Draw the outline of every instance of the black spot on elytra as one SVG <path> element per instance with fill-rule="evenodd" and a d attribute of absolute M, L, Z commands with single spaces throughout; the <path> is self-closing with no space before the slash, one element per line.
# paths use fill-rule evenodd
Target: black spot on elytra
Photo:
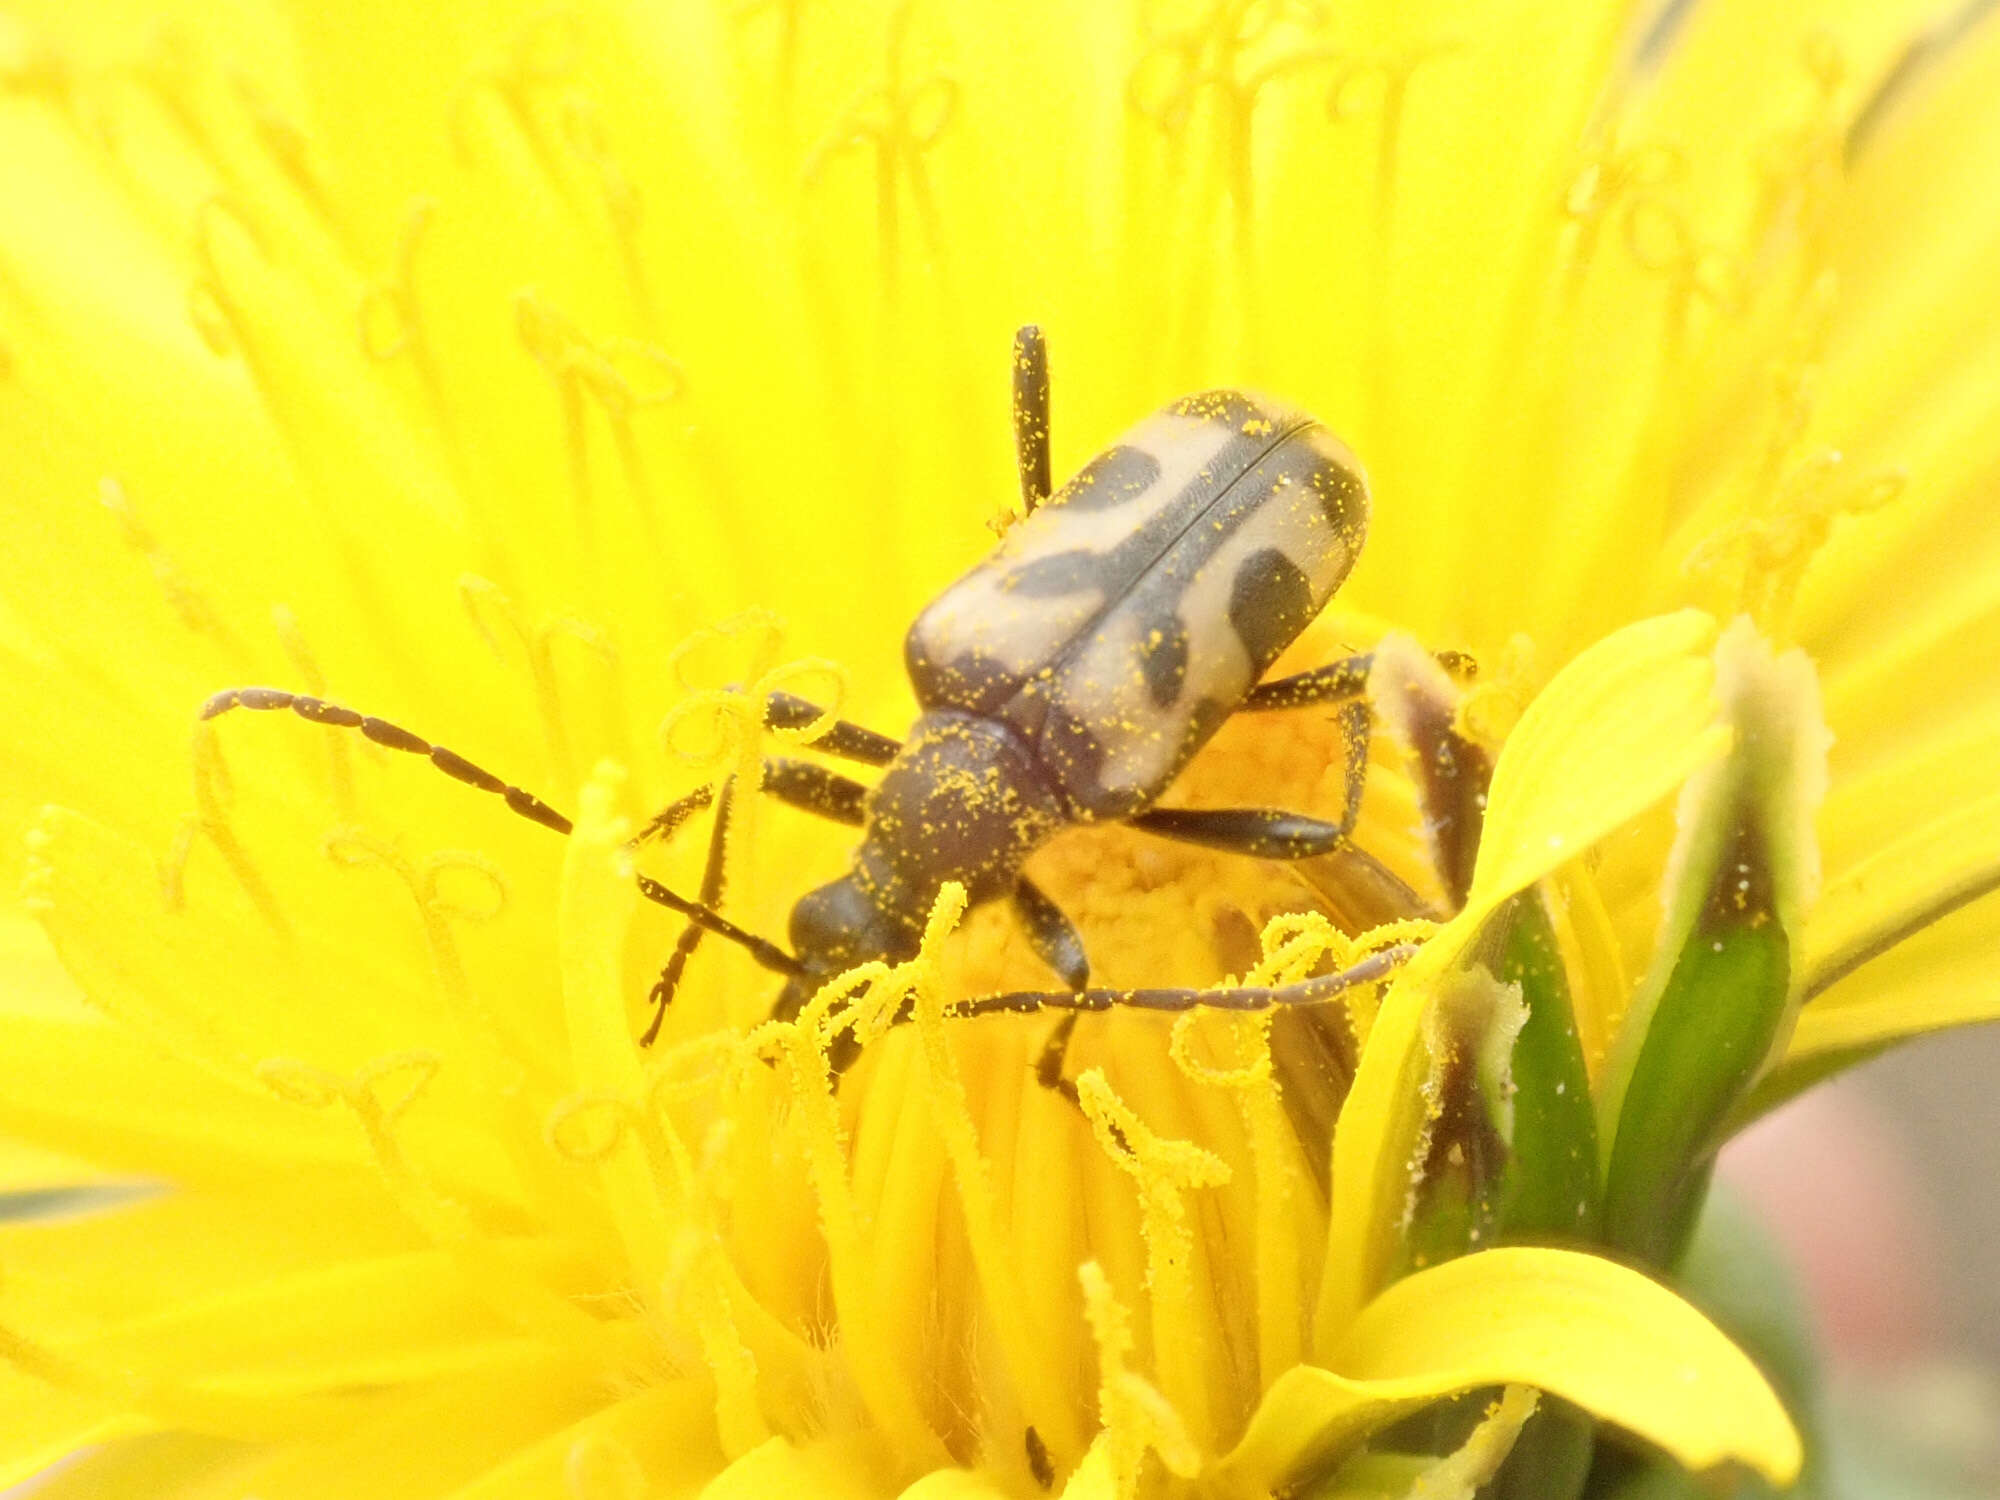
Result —
<path fill-rule="evenodd" d="M 1001 590 L 1033 598 L 1061 597 L 1085 591 L 1102 590 L 1106 567 L 1105 553 L 1086 549 L 1074 549 L 1037 558 L 1009 570 L 999 582 Z"/>
<path fill-rule="evenodd" d="M 1366 490 L 1361 478 L 1352 470 L 1328 458 L 1313 454 L 1304 475 L 1304 481 L 1318 499 L 1328 522 L 1335 534 L 1352 547 L 1359 547 L 1356 532 L 1366 513 Z"/>
<path fill-rule="evenodd" d="M 1135 809 L 1127 797 L 1110 797 L 1103 785 L 1107 749 L 1093 727 L 1061 704 L 1051 704 L 1036 746 L 1039 760 L 1066 797 L 1089 817 L 1120 819 Z"/>
<path fill-rule="evenodd" d="M 1230 621 L 1253 662 L 1255 674 L 1259 675 L 1309 623 L 1315 612 L 1309 577 L 1277 548 L 1263 548 L 1249 555 L 1239 567 L 1233 583 L 1229 609 Z"/>
<path fill-rule="evenodd" d="M 1176 614 L 1168 613 L 1151 622 L 1143 632 L 1140 663 L 1150 697 L 1156 706 L 1163 709 L 1171 706 L 1179 697 L 1189 663 L 1190 643 L 1188 629 Z"/>
<path fill-rule="evenodd" d="M 927 708 L 956 707 L 974 711 L 994 712 L 1019 689 L 1019 677 L 991 655 L 976 649 L 961 651 L 948 660 L 938 661 L 927 654 L 918 638 L 918 630 L 913 628 L 905 642 L 905 665 L 919 702 Z"/>
<path fill-rule="evenodd" d="M 1051 501 L 1052 505 L 1092 511 L 1109 509 L 1135 501 L 1159 480 L 1161 470 L 1157 459 L 1142 450 L 1121 444 L 1102 451 L 1073 477 Z"/>

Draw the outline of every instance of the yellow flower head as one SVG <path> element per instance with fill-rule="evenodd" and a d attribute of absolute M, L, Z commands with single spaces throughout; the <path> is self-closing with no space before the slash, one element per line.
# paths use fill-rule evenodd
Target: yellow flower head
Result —
<path fill-rule="evenodd" d="M 2000 26 L 1923 3 L 1333 5 L 1313 0 L 582 4 L 544 8 L 23 6 L 0 33 L 0 398 L 1 788 L 27 911 L 0 928 L 0 1187 L 26 1216 L 0 1234 L 0 1485 L 72 1457 L 53 1494 L 217 1496 L 1469 1495 L 1510 1463 L 1582 1485 L 1591 1417 L 1664 1462 L 1796 1476 L 1799 1438 L 1749 1358 L 1638 1265 L 1672 1272 L 1726 1131 L 1809 1080 L 1902 1034 L 1995 1013 L 1988 892 L 2000 871 L 1995 343 L 1988 333 Z M 1334 692 L 1267 696 L 1116 816 L 1060 804 L 1011 902 L 939 830 L 847 780 L 918 717 L 899 643 L 917 615 L 1018 527 L 1014 330 L 1048 334 L 1055 479 L 1190 392 L 1257 390 L 1337 431 L 1367 472 L 1367 546 L 1330 606 L 1288 616 L 1269 679 L 1347 661 Z M 1137 667 L 1214 648 L 1222 605 L 1133 625 Z M 938 880 L 898 885 L 855 856 L 860 821 Z M 801 895 L 848 875 L 875 906 L 791 919 Z M 1096 1011 L 1062 1008 L 1081 945 Z"/>

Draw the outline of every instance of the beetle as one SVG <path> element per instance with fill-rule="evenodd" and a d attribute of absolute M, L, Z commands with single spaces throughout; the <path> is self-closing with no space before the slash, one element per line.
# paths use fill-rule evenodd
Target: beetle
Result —
<path fill-rule="evenodd" d="M 642 874 L 641 891 L 690 920 L 649 997 L 655 1012 L 640 1044 L 653 1042 L 689 958 L 705 932 L 729 939 L 786 980 L 773 1014 L 789 1020 L 824 983 L 860 963 L 914 958 L 937 888 L 956 879 L 972 903 L 1009 900 L 1031 946 L 1066 988 L 975 997 L 952 1007 L 960 1015 L 1059 1008 L 1070 1011 L 1037 1071 L 1056 1086 L 1074 1013 L 1122 1005 L 1157 1010 L 1310 1005 L 1386 973 L 1408 950 L 1386 950 L 1345 971 L 1270 988 L 1093 989 L 1083 941 L 1067 917 L 1023 872 L 1030 855 L 1066 829 L 1105 821 L 1246 856 L 1297 861 L 1341 848 L 1358 814 L 1368 746 L 1367 653 L 1267 682 L 1262 674 L 1320 612 L 1351 569 L 1366 534 L 1369 491 L 1349 448 L 1308 413 L 1233 388 L 1186 396 L 1146 419 L 1051 494 L 1047 348 L 1033 326 L 1014 341 L 1014 430 L 1024 513 L 996 548 L 921 612 L 906 634 L 905 661 L 921 714 L 901 743 L 782 692 L 768 698 L 767 724 L 817 730 L 813 750 L 883 769 L 872 789 L 811 760 L 768 758 L 757 790 L 861 832 L 848 872 L 800 896 L 789 917 L 789 953 L 719 914 L 730 783 L 697 788 L 651 819 L 634 843 L 664 838 L 709 805 L 717 810 L 699 897 L 691 899 Z M 1155 804 L 1230 715 L 1316 706 L 1340 708 L 1346 747 L 1346 808 L 1334 822 L 1274 808 L 1180 809 Z M 565 834 L 570 821 L 536 796 L 388 721 L 280 689 L 245 687 L 214 694 L 201 711 L 206 720 L 235 708 L 283 709 L 428 759 L 453 778 L 503 798 L 518 814 Z"/>

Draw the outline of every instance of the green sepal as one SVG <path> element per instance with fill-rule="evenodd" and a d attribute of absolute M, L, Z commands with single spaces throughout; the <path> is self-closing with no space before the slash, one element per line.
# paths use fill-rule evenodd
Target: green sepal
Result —
<path fill-rule="evenodd" d="M 1527 1016 L 1517 989 L 1497 981 L 1483 963 L 1442 976 L 1423 1023 L 1432 1070 L 1424 1088 L 1431 1118 L 1416 1175 L 1409 1222 L 1403 1239 L 1404 1269 L 1420 1269 L 1499 1242 L 1500 1190 L 1510 1150 L 1513 1048 Z"/>
<path fill-rule="evenodd" d="M 1474 950 L 1481 958 L 1440 997 L 1430 1028 L 1437 1065 L 1432 1084 L 1436 1111 L 1405 1242 L 1406 1266 L 1432 1265 L 1470 1250 L 1502 1243 L 1588 1244 L 1595 1238 L 1599 1204 L 1596 1121 L 1586 1066 L 1555 931 L 1540 893 L 1531 889 L 1504 903 L 1484 929 Z"/>
<path fill-rule="evenodd" d="M 1530 889 L 1514 897 L 1494 919 L 1500 933 L 1499 976 L 1520 987 L 1528 1013 L 1512 1053 L 1513 1104 L 1510 1152 L 1498 1195 L 1501 1238 L 1514 1243 L 1589 1241 L 1597 1234 L 1600 1212 L 1596 1118 L 1582 1043 L 1555 930 L 1540 890 Z M 1595 1424 L 1583 1411 L 1556 1398 L 1546 1397 L 1525 1428 L 1491 1488 L 1492 1500 L 1569 1500 L 1580 1493 L 1592 1460 Z"/>
<path fill-rule="evenodd" d="M 1545 1395 L 1490 1487 L 1490 1500 L 1572 1500 L 1581 1494 L 1590 1471 L 1595 1449 L 1595 1423 L 1587 1413 L 1570 1403 Z"/>
<path fill-rule="evenodd" d="M 1499 1231 L 1505 1243 L 1585 1242 L 1595 1237 L 1599 1217 L 1597 1132 L 1588 1071 L 1555 931 L 1540 892 L 1530 889 L 1513 898 L 1494 919 L 1502 933 L 1498 977 L 1519 986 L 1528 1012 L 1512 1052 L 1513 1097 L 1510 1148 L 1499 1191 Z"/>
<path fill-rule="evenodd" d="M 1771 901 L 1768 866 L 1753 823 L 1745 818 L 1710 876 L 1710 892 L 1684 943 L 1660 997 L 1620 1106 L 1605 1184 L 1602 1242 L 1652 1268 L 1671 1269 L 1683 1252 L 1698 1216 L 1715 1152 L 1723 1140 L 1726 1123 L 1761 1071 L 1789 1015 L 1790 943 Z"/>

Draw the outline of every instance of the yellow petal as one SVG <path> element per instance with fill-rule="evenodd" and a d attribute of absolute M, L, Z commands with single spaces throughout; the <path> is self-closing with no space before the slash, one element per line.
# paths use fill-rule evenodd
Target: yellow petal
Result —
<path fill-rule="evenodd" d="M 123 1423 L 86 1436 L 103 1446 L 73 1450 L 74 1457 L 32 1485 L 32 1494 L 40 1500 L 157 1500 L 166 1495 L 185 1500 L 201 1492 L 205 1482 L 236 1469 L 244 1456 L 240 1445 L 210 1437 L 171 1433 L 125 1436 L 133 1424 Z"/>
<path fill-rule="evenodd" d="M 1300 1367 L 1283 1376 L 1267 1394 L 1245 1436 L 1221 1467 L 1235 1494 L 1261 1494 L 1302 1467 L 1336 1459 L 1372 1432 L 1425 1403 L 1465 1390 L 1516 1382 L 1564 1396 L 1597 1415 L 1646 1439 L 1692 1470 L 1732 1462 L 1749 1465 L 1780 1486 L 1789 1483 L 1802 1463 L 1799 1438 L 1780 1402 L 1749 1359 L 1695 1309 L 1650 1279 L 1601 1258 L 1564 1251 L 1517 1248 L 1478 1252 L 1414 1274 L 1394 1284 L 1362 1311 L 1321 1368 Z"/>
<path fill-rule="evenodd" d="M 1679 787 L 1694 769 L 1726 748 L 1728 732 L 1715 724 L 1714 668 L 1706 655 L 1717 629 L 1712 619 L 1694 610 L 1626 626 L 1572 660 L 1531 704 L 1496 763 L 1469 908 L 1488 909 L 1581 852 Z"/>
<path fill-rule="evenodd" d="M 970 1470 L 951 1469 L 935 1471 L 918 1480 L 900 1493 L 897 1500 L 1005 1500 L 1019 1493 L 1018 1482 L 1010 1484 L 998 1476 Z"/>
<path fill-rule="evenodd" d="M 2000 794 L 1951 807 L 1946 815 L 1925 821 L 1885 843 L 1829 881 L 1809 925 L 1804 980 L 1808 997 L 1816 996 L 1927 925 L 2000 885 Z"/>
<path fill-rule="evenodd" d="M 187 1300 L 158 1313 L 119 1321 L 84 1337 L 65 1341 L 62 1352 L 83 1366 L 150 1380 L 211 1382 L 248 1395 L 312 1393 L 418 1381 L 484 1367 L 519 1344 L 519 1335 L 470 1296 L 455 1264 L 439 1252 L 421 1252 L 379 1261 L 343 1260 L 332 1267 Z M 24 1279 L 16 1290 L 39 1295 L 42 1287 Z M 532 1262 L 536 1247 L 518 1249 Z"/>
<path fill-rule="evenodd" d="M 731 1464 L 699 1492 L 702 1500 L 762 1500 L 779 1494 L 807 1494 L 831 1500 L 880 1500 L 896 1491 L 881 1466 L 883 1457 L 875 1440 L 865 1433 L 799 1446 L 783 1438 L 773 1438 Z"/>
<path fill-rule="evenodd" d="M 419 1248 L 421 1239 L 376 1186 L 275 1171 L 260 1180 L 254 1193 L 150 1189 L 142 1199 L 105 1210 L 0 1225 L 0 1268 L 43 1285 L 33 1306 L 38 1327 L 60 1337 L 80 1334 L 182 1301 L 229 1293 L 263 1281 L 397 1255 Z"/>
<path fill-rule="evenodd" d="M 590 1496 L 652 1496 L 672 1500 L 697 1494 L 723 1465 L 716 1443 L 713 1397 L 705 1381 L 686 1381 L 653 1388 L 603 1407 L 580 1421 L 529 1444 L 468 1485 L 450 1492 L 449 1500 L 534 1500 L 569 1492 Z"/>
<path fill-rule="evenodd" d="M 0 1195 L 27 1193 L 44 1193 L 116 1180 L 97 1168 L 74 1157 L 10 1140 L 0 1139 Z"/>
<path fill-rule="evenodd" d="M 1758 1087 L 1742 1114 L 1760 1113 L 1833 1070 L 1873 1055 L 1896 1041 L 1956 1025 L 1977 1024 L 2000 1018 L 2000 978 L 1984 957 L 1992 936 L 1992 917 L 1977 904 L 1954 913 L 1848 976 L 1803 1010 L 1784 1061 Z"/>
<path fill-rule="evenodd" d="M 99 1399 L 59 1388 L 0 1359 L 0 1411 L 7 1413 L 4 1446 L 0 1446 L 0 1490 L 16 1485 L 72 1454 L 98 1443 L 108 1443 L 153 1425 L 134 1411 L 113 1412 Z"/>

